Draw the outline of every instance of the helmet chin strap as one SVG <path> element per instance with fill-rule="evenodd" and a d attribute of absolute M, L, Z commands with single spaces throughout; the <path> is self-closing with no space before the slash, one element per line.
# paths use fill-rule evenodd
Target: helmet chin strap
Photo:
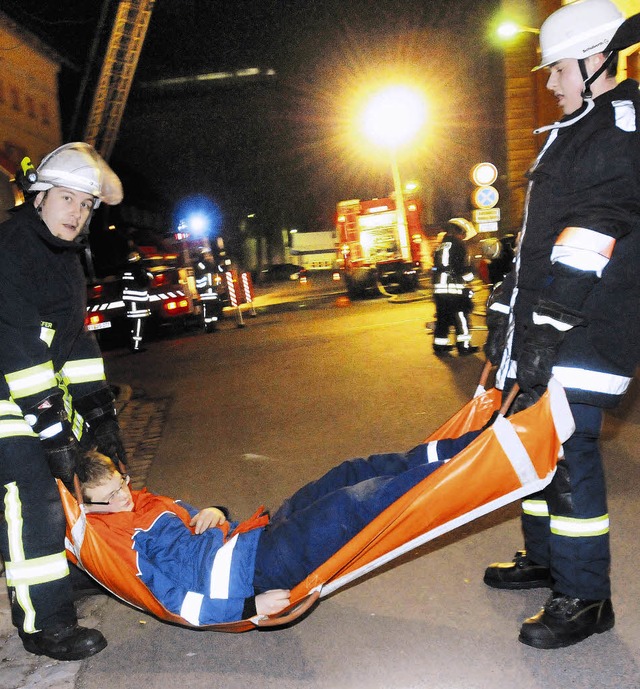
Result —
<path fill-rule="evenodd" d="M 593 98 L 591 90 L 591 86 L 596 80 L 607 68 L 613 59 L 614 53 L 610 52 L 601 65 L 592 75 L 589 75 L 586 68 L 585 59 L 578 59 L 578 63 L 584 83 L 584 90 L 582 94 L 583 99 L 588 100 Z"/>

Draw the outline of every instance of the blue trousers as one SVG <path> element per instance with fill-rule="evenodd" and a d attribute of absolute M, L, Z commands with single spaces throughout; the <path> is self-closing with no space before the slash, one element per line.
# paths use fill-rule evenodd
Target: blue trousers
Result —
<path fill-rule="evenodd" d="M 380 454 L 349 460 L 335 467 L 319 479 L 304 486 L 283 503 L 261 535 L 257 549 L 254 582 L 256 593 L 276 588 L 290 589 L 303 580 L 344 545 L 386 508 L 442 464 L 438 462 L 427 463 L 427 446 L 422 444 L 404 454 Z"/>
<path fill-rule="evenodd" d="M 552 482 L 542 493 L 531 496 L 523 502 L 522 522 L 528 556 L 536 563 L 550 567 L 555 591 L 569 596 L 591 600 L 601 600 L 611 597 L 609 573 L 610 563 L 609 530 L 605 479 L 599 445 L 603 413 L 601 408 L 583 404 L 570 404 L 577 430 L 563 446 L 565 457 L 558 464 L 558 470 Z"/>

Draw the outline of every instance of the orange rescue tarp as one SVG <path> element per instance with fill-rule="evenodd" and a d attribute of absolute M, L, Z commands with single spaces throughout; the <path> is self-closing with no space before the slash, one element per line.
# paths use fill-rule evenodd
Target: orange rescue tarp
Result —
<path fill-rule="evenodd" d="M 546 393 L 534 406 L 508 418 L 501 416 L 466 448 L 446 464 L 430 475 L 386 509 L 332 557 L 291 591 L 291 608 L 329 593 L 414 548 L 496 509 L 541 489 L 552 479 L 562 444 L 575 429 L 564 392 L 559 384 L 552 380 Z M 78 564 L 119 598 L 166 621 L 192 627 L 186 620 L 167 611 L 154 597 L 133 571 L 126 570 L 116 551 L 92 529 L 76 499 L 58 482 L 67 519 L 67 551 L 70 560 Z M 500 406 L 501 394 L 494 389 L 477 396 L 426 440 L 460 436 L 464 432 L 482 428 Z M 278 622 L 258 617 L 227 624 L 210 625 L 205 628 L 220 631 L 242 631 Z"/>

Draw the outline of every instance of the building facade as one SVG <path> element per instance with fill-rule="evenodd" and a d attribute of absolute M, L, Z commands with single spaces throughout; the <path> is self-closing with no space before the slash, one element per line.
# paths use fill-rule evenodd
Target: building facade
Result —
<path fill-rule="evenodd" d="M 10 182 L 23 157 L 29 156 L 36 167 L 44 155 L 62 143 L 58 88 L 58 79 L 62 58 L 23 28 L 18 26 L 4 13 L 0 12 L 0 101 L 0 219 L 4 219 L 7 210 L 15 205 L 17 188 Z"/>

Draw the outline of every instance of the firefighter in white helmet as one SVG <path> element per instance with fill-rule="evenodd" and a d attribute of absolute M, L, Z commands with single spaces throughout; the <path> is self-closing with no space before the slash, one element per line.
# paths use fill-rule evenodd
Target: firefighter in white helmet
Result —
<path fill-rule="evenodd" d="M 527 202 L 514 268 L 487 309 L 489 330 L 485 353 L 498 368 L 497 385 L 507 390 L 516 380 L 522 392 L 514 404 L 516 410 L 528 406 L 541 394 L 552 374 L 565 388 L 577 429 L 563 447 L 564 456 L 548 489 L 524 500 L 522 521 L 526 547 L 509 563 L 495 563 L 486 569 L 484 582 L 498 589 L 551 588 L 552 593 L 541 611 L 523 623 L 519 638 L 524 644 L 544 649 L 568 646 L 615 626 L 610 583 L 609 519 L 604 476 L 598 442 L 604 409 L 617 404 L 634 376 L 640 348 L 640 176 L 640 99 L 637 81 L 616 82 L 618 51 L 640 41 L 640 13 L 626 20 L 610 0 L 579 0 L 561 7 L 544 22 L 540 32 L 541 67 L 548 69 L 547 87 L 557 100 L 564 117 L 539 131 L 551 132 L 530 172 Z"/>
<path fill-rule="evenodd" d="M 471 345 L 471 337 L 469 315 L 472 309 L 472 291 L 468 285 L 473 278 L 464 241 L 469 238 L 469 222 L 461 218 L 455 218 L 449 221 L 449 225 L 434 253 L 432 270 L 434 297 L 436 309 L 436 322 L 434 330 L 433 350 L 436 355 L 448 354 L 454 347 L 449 341 L 450 328 L 454 327 L 456 340 L 455 345 L 461 357 L 478 351 L 478 347 Z"/>
<path fill-rule="evenodd" d="M 65 522 L 54 475 L 70 485 L 81 448 L 96 446 L 125 466 L 126 459 L 113 404 L 113 395 L 105 380 L 102 357 L 93 335 L 85 329 L 86 287 L 80 256 L 79 234 L 87 229 L 93 209 L 102 201 L 113 205 L 122 199 L 122 187 L 117 176 L 93 148 L 83 143 L 71 143 L 60 147 L 45 157 L 26 187 L 28 201 L 12 211 L 12 217 L 0 226 L 0 499 L 5 515 L 0 522 L 0 551 L 5 563 L 13 620 L 27 652 L 63 660 L 77 660 L 95 654 L 107 645 L 100 631 L 78 626 L 64 545 Z"/>

